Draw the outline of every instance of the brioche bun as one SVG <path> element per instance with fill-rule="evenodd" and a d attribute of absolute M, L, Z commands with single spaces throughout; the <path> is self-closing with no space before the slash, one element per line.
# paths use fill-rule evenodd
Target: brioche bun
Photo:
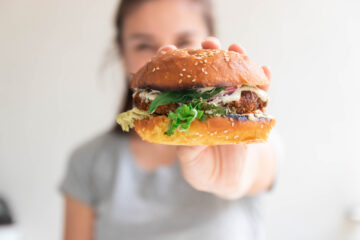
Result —
<path fill-rule="evenodd" d="M 251 61 L 245 56 L 236 52 L 213 49 L 176 49 L 159 53 L 155 56 L 133 76 L 130 86 L 132 89 L 139 88 L 149 88 L 164 91 L 208 87 L 213 87 L 234 86 L 246 84 L 248 85 L 259 86 L 267 85 L 269 81 L 261 67 L 255 63 Z"/>
<path fill-rule="evenodd" d="M 169 136 L 164 133 L 168 130 L 169 120 L 166 116 L 153 116 L 148 118 L 140 120 L 135 120 L 135 130 L 142 139 L 149 142 L 158 144 L 179 145 L 214 145 L 235 144 L 244 143 L 263 142 L 267 140 L 271 129 L 275 125 L 275 120 L 271 118 L 260 118 L 255 121 L 246 119 L 236 119 L 228 117 L 215 117 L 209 118 L 204 122 L 197 120 L 191 123 L 189 131 L 176 131 L 173 135 Z"/>

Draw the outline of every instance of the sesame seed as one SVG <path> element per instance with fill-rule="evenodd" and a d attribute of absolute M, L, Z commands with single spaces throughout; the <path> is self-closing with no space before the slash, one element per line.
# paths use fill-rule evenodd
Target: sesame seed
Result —
<path fill-rule="evenodd" d="M 181 80 L 180 78 L 179 83 L 182 83 L 182 79 Z"/>
<path fill-rule="evenodd" d="M 183 73 L 178 74 L 182 77 L 183 75 Z"/>
<path fill-rule="evenodd" d="M 232 127 L 234 127 L 234 122 L 232 122 Z"/>
<path fill-rule="evenodd" d="M 157 66 L 156 70 L 160 70 L 159 66 L 158 68 Z"/>
<path fill-rule="evenodd" d="M 261 129 L 262 128 L 265 126 L 261 125 Z"/>
<path fill-rule="evenodd" d="M 235 137 L 234 135 L 234 139 L 238 138 L 239 136 L 237 134 Z"/>
<path fill-rule="evenodd" d="M 217 131 L 215 131 L 214 134 L 217 134 Z"/>
<path fill-rule="evenodd" d="M 224 55 L 226 63 L 227 61 L 228 63 L 230 59 L 228 54 L 225 53 Z"/>
<path fill-rule="evenodd" d="M 205 62 L 201 61 L 199 62 L 203 64 Z"/>
<path fill-rule="evenodd" d="M 205 72 L 205 69 L 203 68 L 201 68 L 202 72 Z"/>
<path fill-rule="evenodd" d="M 193 79 L 192 82 L 195 82 L 196 80 L 197 79 Z"/>
<path fill-rule="evenodd" d="M 191 75 L 187 75 L 187 78 L 191 78 Z"/>
<path fill-rule="evenodd" d="M 230 136 L 226 136 L 226 139 L 230 138 L 228 137 Z"/>
<path fill-rule="evenodd" d="M 183 68 L 185 69 L 181 70 L 185 72 L 186 70 L 186 68 Z"/>
<path fill-rule="evenodd" d="M 215 133 L 210 133 L 210 136 L 213 136 L 214 134 Z"/>
<path fill-rule="evenodd" d="M 201 137 L 204 135 L 200 134 L 198 135 Z"/>
<path fill-rule="evenodd" d="M 196 63 L 193 65 L 197 66 L 198 64 L 198 62 L 194 62 Z"/>
<path fill-rule="evenodd" d="M 228 131 L 229 130 L 224 130 L 224 133 L 227 133 Z"/>
<path fill-rule="evenodd" d="M 154 68 L 153 67 L 152 72 L 155 72 L 156 70 L 156 68 Z"/>
<path fill-rule="evenodd" d="M 204 62 L 207 63 L 207 59 L 205 59 Z"/>
<path fill-rule="evenodd" d="M 205 75 L 209 74 L 207 73 L 209 72 L 204 72 Z"/>

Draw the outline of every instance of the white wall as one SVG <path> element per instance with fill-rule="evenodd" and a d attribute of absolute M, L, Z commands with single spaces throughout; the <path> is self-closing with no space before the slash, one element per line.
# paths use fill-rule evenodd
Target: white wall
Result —
<path fill-rule="evenodd" d="M 112 82 L 103 79 L 100 69 L 108 49 L 111 45 L 112 29 L 111 21 L 116 1 L 61 0 L 57 1 L 43 0 L 28 1 L 10 0 L 0 2 L 0 156 L 0 190 L 11 202 L 26 240 L 36 240 L 61 239 L 62 200 L 57 189 L 70 151 L 74 146 L 109 127 L 114 120 L 114 113 L 117 107 L 114 103 L 115 94 Z"/>
<path fill-rule="evenodd" d="M 360 14 L 360 1 L 338 1 L 304 0 L 300 1 L 278 0 L 266 1 L 262 0 L 242 1 L 236 1 L 236 7 L 231 8 L 227 5 L 219 5 L 221 14 L 221 26 L 229 26 L 221 31 L 222 38 L 233 41 L 238 41 L 248 48 L 249 54 L 259 62 L 269 64 L 273 70 L 273 83 L 271 91 L 272 100 L 270 104 L 272 111 L 278 120 L 278 128 L 282 135 L 287 155 L 281 164 L 277 188 L 269 200 L 267 215 L 268 232 L 270 239 L 347 239 L 353 227 L 344 217 L 347 208 L 360 203 L 360 141 L 358 137 L 360 133 L 359 121 L 360 117 L 359 99 L 360 81 Z"/>
<path fill-rule="evenodd" d="M 217 0 L 220 36 L 225 45 L 234 42 L 240 42 L 246 47 L 251 57 L 258 62 L 271 65 L 273 72 L 272 99 L 270 110 L 278 119 L 278 129 L 282 136 L 287 154 L 279 169 L 279 177 L 276 189 L 268 198 L 266 213 L 267 228 L 270 239 L 279 240 L 315 239 L 324 240 L 347 239 L 353 227 L 344 217 L 345 209 L 360 202 L 360 154 L 359 125 L 360 115 L 357 95 L 360 88 L 360 64 L 359 1 L 305 0 Z M 117 106 L 120 74 L 114 60 L 103 74 L 101 66 L 111 45 L 112 33 L 111 22 L 116 0 L 101 1 L 39 0 L 28 1 L 12 0 L 2 0 L 0 7 L 0 192 L 10 200 L 25 239 L 59 239 L 61 234 L 62 203 L 57 187 L 62 176 L 67 156 L 74 146 L 111 126 Z"/>

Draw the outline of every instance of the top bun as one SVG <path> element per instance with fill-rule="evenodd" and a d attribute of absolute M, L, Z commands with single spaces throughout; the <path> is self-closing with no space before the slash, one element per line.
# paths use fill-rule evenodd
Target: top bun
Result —
<path fill-rule="evenodd" d="M 137 88 L 147 88 L 165 91 L 172 90 L 178 90 L 194 88 L 209 87 L 235 86 L 244 84 L 256 86 L 260 86 L 267 85 L 269 81 L 265 75 L 263 69 L 258 65 L 248 59 L 248 57 L 233 51 L 227 51 L 215 49 L 174 49 L 176 50 L 162 51 L 156 55 L 132 77 L 130 86 L 132 89 Z"/>

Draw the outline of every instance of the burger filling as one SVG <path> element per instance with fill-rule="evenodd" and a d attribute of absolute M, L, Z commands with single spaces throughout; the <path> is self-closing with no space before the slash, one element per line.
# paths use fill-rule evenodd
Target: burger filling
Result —
<path fill-rule="evenodd" d="M 146 118 L 152 115 L 166 115 L 170 120 L 169 127 L 165 134 L 172 135 L 176 130 L 181 131 L 185 131 L 189 129 L 191 123 L 196 119 L 206 122 L 206 118 L 216 116 L 227 116 L 231 117 L 238 116 L 246 116 L 250 120 L 256 120 L 256 117 L 264 116 L 262 113 L 267 104 L 268 100 L 266 92 L 256 87 L 247 85 L 242 85 L 233 87 L 212 87 L 193 89 L 189 90 L 161 92 L 156 90 L 146 89 L 135 89 L 133 96 L 133 102 L 134 108 L 127 112 L 120 114 L 117 119 L 118 123 L 122 126 L 123 130 L 128 131 L 133 125 L 133 120 Z"/>
<path fill-rule="evenodd" d="M 257 110 L 261 110 L 267 106 L 268 99 L 265 92 L 259 89 L 254 89 L 247 87 L 239 88 L 234 89 L 226 91 L 225 90 L 213 98 L 206 101 L 209 104 L 216 106 L 221 106 L 229 108 L 233 113 L 241 114 L 252 113 Z M 139 109 L 146 111 L 148 111 L 150 106 L 152 102 L 161 92 L 154 90 L 142 90 L 136 91 L 133 95 L 133 105 Z M 169 114 L 169 112 L 174 111 L 182 104 L 180 103 L 168 103 L 170 104 L 161 105 L 156 108 L 154 114 L 165 115 Z"/>

